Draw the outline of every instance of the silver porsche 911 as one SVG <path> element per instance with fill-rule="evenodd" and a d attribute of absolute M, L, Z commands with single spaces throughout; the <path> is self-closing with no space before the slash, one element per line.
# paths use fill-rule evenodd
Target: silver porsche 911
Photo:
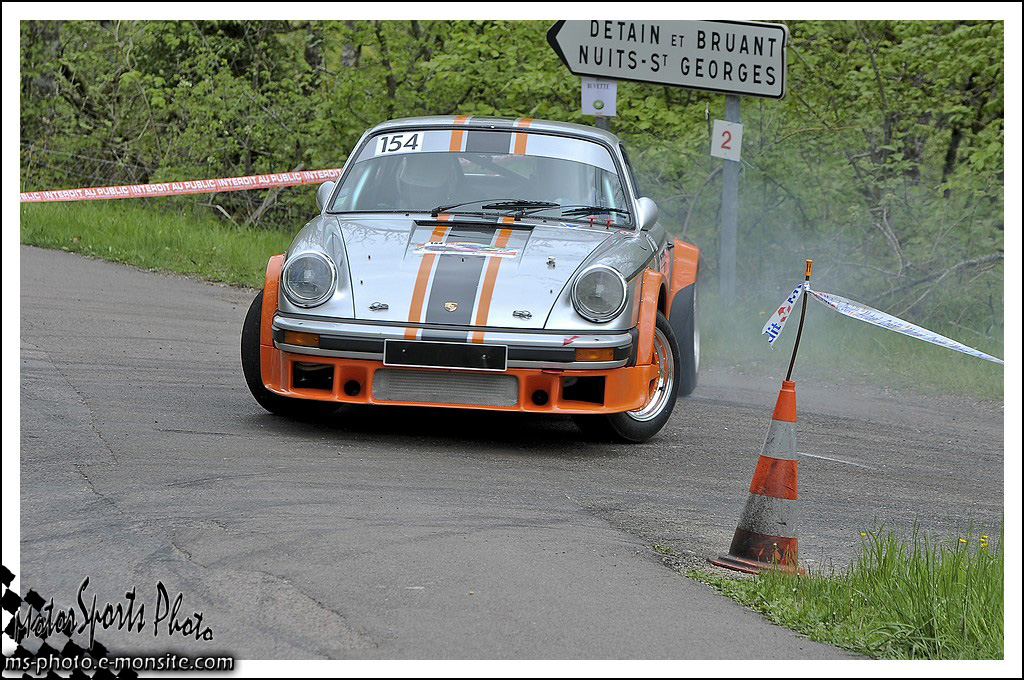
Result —
<path fill-rule="evenodd" d="M 669 235 L 659 222 L 657 205 L 641 194 L 624 145 L 616 136 L 593 127 L 540 120 L 448 116 L 392 120 L 366 131 L 349 157 L 338 181 L 325 183 L 316 191 L 320 214 L 299 231 L 286 254 L 270 257 L 263 291 L 256 296 L 245 319 L 241 341 L 242 368 L 253 397 L 271 413 L 293 416 L 324 414 L 343 404 L 404 405 L 569 414 L 589 434 L 636 442 L 648 440 L 667 423 L 679 394 L 689 394 L 696 387 L 699 359 L 696 288 L 699 249 Z"/>

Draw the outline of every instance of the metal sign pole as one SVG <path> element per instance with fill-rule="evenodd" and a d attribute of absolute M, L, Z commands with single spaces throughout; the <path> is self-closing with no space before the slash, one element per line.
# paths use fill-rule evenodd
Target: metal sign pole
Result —
<path fill-rule="evenodd" d="M 723 159 L 722 212 L 719 267 L 720 271 L 720 296 L 724 303 L 731 304 L 735 299 L 736 267 L 737 218 L 738 208 L 738 179 L 740 162 Z M 740 123 L 740 97 L 736 95 L 725 95 L 725 121 Z"/>
<path fill-rule="evenodd" d="M 604 116 L 595 116 L 595 126 L 600 129 L 607 131 L 610 131 L 610 122 L 608 117 Z"/>

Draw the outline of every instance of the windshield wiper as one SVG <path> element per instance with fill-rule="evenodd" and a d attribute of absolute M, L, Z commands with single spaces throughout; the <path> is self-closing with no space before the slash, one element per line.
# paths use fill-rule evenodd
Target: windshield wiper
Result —
<path fill-rule="evenodd" d="M 452 209 L 464 206 L 480 203 L 485 203 L 480 207 L 485 210 L 506 209 L 548 208 L 559 207 L 558 204 L 546 201 L 536 201 L 521 199 L 502 199 L 504 198 L 490 199 L 491 198 L 468 201 L 435 207 L 430 211 L 432 216 L 436 217 L 439 213 L 446 212 Z"/>
<path fill-rule="evenodd" d="M 628 210 L 601 206 L 562 206 L 568 209 L 563 210 L 562 216 L 582 216 L 602 214 L 610 214 L 615 213 L 628 215 L 632 214 Z"/>
<path fill-rule="evenodd" d="M 559 207 L 558 203 L 548 201 L 520 200 L 509 200 L 491 203 L 481 206 L 482 209 L 512 209 L 519 208 L 523 209 L 534 208 L 550 208 Z"/>

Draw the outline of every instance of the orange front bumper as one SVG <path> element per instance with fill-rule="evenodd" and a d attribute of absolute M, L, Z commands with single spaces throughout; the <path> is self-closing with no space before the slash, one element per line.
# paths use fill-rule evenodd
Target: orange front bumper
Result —
<path fill-rule="evenodd" d="M 471 371 L 451 371 L 444 369 L 401 369 L 375 361 L 302 355 L 282 351 L 271 345 L 260 345 L 263 383 L 272 392 L 288 397 L 356 404 L 404 405 L 567 414 L 593 414 L 622 412 L 639 408 L 647 402 L 658 376 L 658 366 L 645 365 L 604 370 L 510 369 L 500 374 L 515 376 L 518 384 L 518 397 L 514 405 L 499 406 L 468 403 L 437 403 L 420 401 L 380 400 L 373 395 L 374 373 L 381 369 L 395 370 L 436 371 L 444 373 L 478 373 Z M 565 399 L 563 395 L 564 378 L 604 377 L 603 402 Z M 293 378 L 295 363 L 329 365 L 333 374 L 329 389 L 310 389 L 295 386 Z M 538 392 L 544 393 L 543 404 L 535 397 Z M 353 383 L 360 387 L 354 395 Z M 479 372 L 490 376 L 495 373 Z"/>

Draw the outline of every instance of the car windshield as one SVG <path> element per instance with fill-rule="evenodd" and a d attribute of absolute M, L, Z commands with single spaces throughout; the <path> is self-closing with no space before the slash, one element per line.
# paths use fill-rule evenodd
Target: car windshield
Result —
<path fill-rule="evenodd" d="M 330 212 L 374 212 L 403 211 L 428 212 L 445 205 L 452 212 L 536 212 L 546 217 L 563 217 L 561 208 L 595 207 L 593 213 L 574 211 L 564 219 L 588 220 L 595 216 L 621 224 L 632 224 L 623 186 L 609 151 L 600 144 L 582 139 L 527 132 L 444 129 L 380 133 L 369 139 L 350 168 L 331 206 Z"/>

